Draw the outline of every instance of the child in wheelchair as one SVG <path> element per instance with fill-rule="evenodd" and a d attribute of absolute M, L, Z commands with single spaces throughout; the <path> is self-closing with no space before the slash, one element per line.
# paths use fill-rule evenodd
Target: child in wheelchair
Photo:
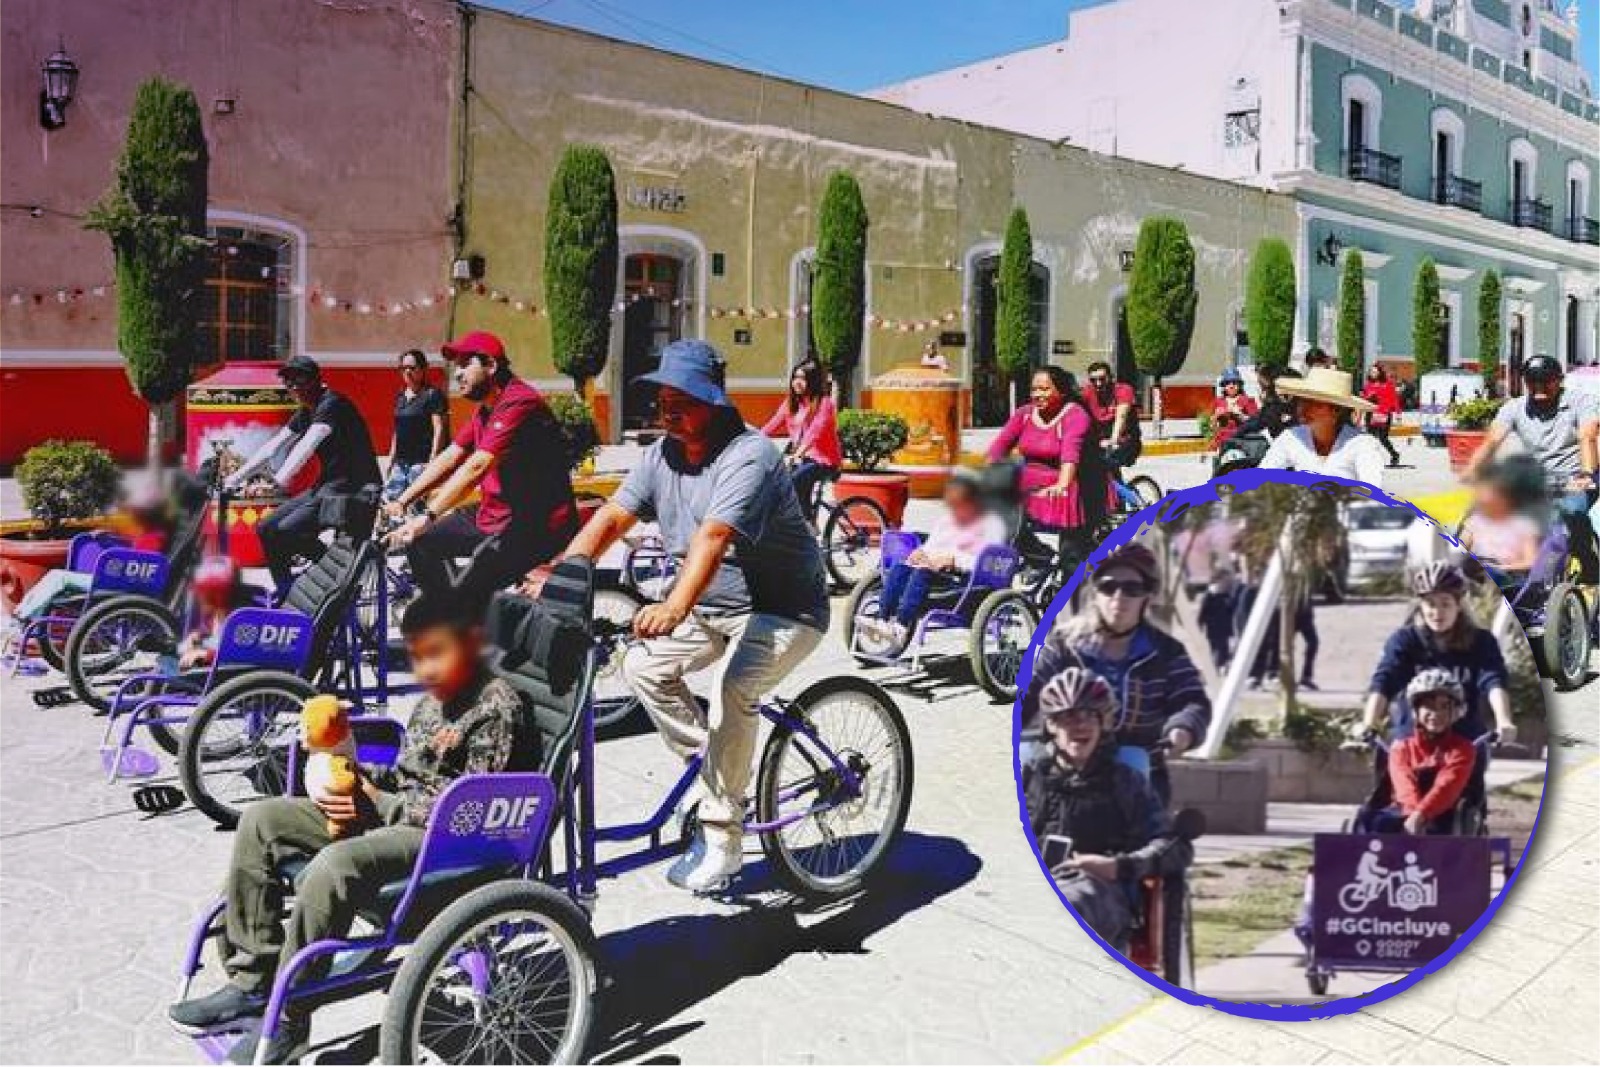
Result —
<path fill-rule="evenodd" d="M 1472 510 L 1462 524 L 1460 535 L 1462 546 L 1475 555 L 1505 595 L 1512 596 L 1520 589 L 1537 563 L 1545 531 L 1550 521 L 1549 506 L 1545 496 L 1542 471 L 1519 457 L 1494 464 L 1484 470 L 1475 485 Z"/>
<path fill-rule="evenodd" d="M 947 481 L 943 496 L 946 512 L 936 524 L 923 544 L 885 573 L 875 618 L 864 618 L 857 624 L 877 641 L 903 646 L 931 593 L 961 587 L 984 546 L 1005 544 L 1008 536 L 1003 518 L 987 510 L 980 480 L 974 472 L 959 470 Z"/>
<path fill-rule="evenodd" d="M 175 667 L 179 670 L 188 671 L 210 666 L 215 660 L 224 623 L 231 611 L 251 605 L 256 594 L 244 583 L 240 569 L 229 556 L 212 556 L 206 558 L 197 566 L 192 585 L 195 614 L 194 625 L 178 644 Z"/>
<path fill-rule="evenodd" d="M 171 1005 L 168 1016 L 178 1029 L 193 1034 L 215 1033 L 262 1014 L 277 966 L 314 941 L 344 935 L 356 915 L 372 909 L 384 884 L 408 877 L 419 855 L 431 806 L 452 780 L 462 776 L 526 769 L 539 765 L 531 713 L 519 691 L 487 670 L 480 624 L 453 603 L 423 595 L 406 612 L 401 628 L 414 673 L 425 694 L 412 713 L 398 762 L 384 771 L 363 768 L 355 795 L 279 796 L 247 806 L 238 827 L 225 881 L 225 967 L 230 981 L 216 992 Z M 266 1063 L 289 1062 L 304 1053 L 309 1040 L 309 1018 L 287 1015 L 266 1055 Z M 257 1041 L 247 1037 L 234 1050 L 230 1062 L 251 1063 Z M 291 885 L 283 867 L 296 861 L 306 864 Z M 329 832 L 329 821 L 346 827 L 337 840 Z M 282 922 L 285 900 L 294 897 L 286 924 Z"/>
<path fill-rule="evenodd" d="M 1475 744 L 1453 729 L 1466 710 L 1463 689 L 1448 670 L 1429 669 L 1419 672 L 1406 689 L 1415 722 L 1415 732 L 1390 746 L 1387 763 L 1389 793 L 1393 801 L 1380 807 L 1365 805 L 1356 818 L 1356 829 L 1369 833 L 1448 834 L 1459 832 L 1462 820 L 1458 818 L 1479 758 Z"/>
<path fill-rule="evenodd" d="M 1117 758 L 1113 727 L 1119 711 L 1111 684 L 1090 669 L 1067 667 L 1046 683 L 1038 699 L 1046 743 L 1023 766 L 1022 780 L 1030 826 L 1060 892 L 1083 921 L 1115 949 L 1125 952 L 1138 918 L 1135 910 L 1139 880 L 1152 875 L 1180 875 L 1193 859 L 1193 844 L 1178 833 L 1144 775 Z M 1057 855 L 1054 845 L 1065 844 L 1066 856 Z"/>

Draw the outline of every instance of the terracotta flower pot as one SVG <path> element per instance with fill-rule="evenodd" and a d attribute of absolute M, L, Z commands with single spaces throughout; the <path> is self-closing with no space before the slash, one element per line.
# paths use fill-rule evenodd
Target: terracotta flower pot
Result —
<path fill-rule="evenodd" d="M 882 508 L 891 525 L 896 528 L 902 525 L 904 512 L 910 493 L 911 482 L 908 475 L 897 472 L 874 472 L 870 473 L 849 471 L 841 475 L 834 487 L 834 500 L 842 500 L 852 497 L 864 497 L 872 500 Z"/>
<path fill-rule="evenodd" d="M 1486 430 L 1470 430 L 1450 429 L 1445 432 L 1445 440 L 1450 467 L 1453 473 L 1460 473 L 1465 467 L 1486 437 Z"/>
<path fill-rule="evenodd" d="M 0 598 L 7 610 L 14 610 L 28 590 L 49 571 L 65 566 L 71 539 L 29 539 L 24 535 L 8 533 L 0 536 Z"/>

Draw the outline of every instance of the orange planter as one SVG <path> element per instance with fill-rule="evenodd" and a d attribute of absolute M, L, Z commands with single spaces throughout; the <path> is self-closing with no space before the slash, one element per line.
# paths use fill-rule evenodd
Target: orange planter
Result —
<path fill-rule="evenodd" d="M 49 571 L 63 567 L 66 563 L 70 539 L 27 540 L 19 536 L 2 536 L 0 540 L 0 600 L 7 610 L 14 610 L 28 590 Z"/>
<path fill-rule="evenodd" d="M 1486 437 L 1486 431 L 1450 429 L 1445 432 L 1445 440 L 1449 462 L 1452 472 L 1459 473 L 1464 470 L 1466 466 Z"/>
<path fill-rule="evenodd" d="M 899 528 L 903 522 L 904 511 L 910 494 L 911 480 L 907 474 L 892 472 L 843 472 L 834 487 L 834 500 L 840 501 L 853 497 L 862 497 L 872 500 L 882 508 L 892 527 Z"/>

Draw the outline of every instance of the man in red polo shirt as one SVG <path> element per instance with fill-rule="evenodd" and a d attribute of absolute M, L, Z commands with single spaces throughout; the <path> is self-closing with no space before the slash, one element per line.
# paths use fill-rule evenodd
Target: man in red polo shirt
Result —
<path fill-rule="evenodd" d="M 577 531 L 577 514 L 560 426 L 540 393 L 512 373 L 499 338 L 478 330 L 442 347 L 443 356 L 456 365 L 455 375 L 462 395 L 480 405 L 451 442 L 386 510 L 397 519 L 420 502 L 420 510 L 391 534 L 392 546 L 407 546 L 413 577 L 424 591 L 452 589 L 447 562 L 470 554 L 471 560 L 452 588 L 477 610 L 486 607 L 489 597 L 555 556 Z M 455 508 L 477 486 L 481 502 L 468 507 Z"/>
<path fill-rule="evenodd" d="M 1134 388 L 1129 383 L 1114 381 L 1112 368 L 1105 361 L 1098 361 L 1087 367 L 1087 383 L 1082 392 L 1082 400 L 1097 424 L 1110 466 L 1117 468 L 1133 465 L 1142 448 Z"/>

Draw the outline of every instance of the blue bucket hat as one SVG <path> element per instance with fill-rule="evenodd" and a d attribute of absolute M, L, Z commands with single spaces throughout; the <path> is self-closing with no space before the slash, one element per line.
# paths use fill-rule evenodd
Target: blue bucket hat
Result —
<path fill-rule="evenodd" d="M 685 339 L 669 343 L 661 350 L 659 366 L 654 372 L 640 376 L 636 381 L 672 387 L 709 405 L 721 407 L 733 407 L 721 384 L 723 377 L 723 362 L 713 345 L 701 340 Z"/>

